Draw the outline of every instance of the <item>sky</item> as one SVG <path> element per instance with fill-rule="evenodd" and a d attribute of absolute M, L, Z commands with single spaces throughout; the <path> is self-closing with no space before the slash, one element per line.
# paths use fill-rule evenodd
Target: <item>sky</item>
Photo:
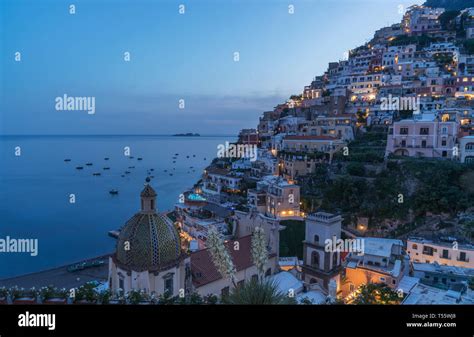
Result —
<path fill-rule="evenodd" d="M 347 51 L 368 41 L 377 29 L 400 21 L 404 10 L 410 5 L 424 2 L 419 0 L 209 0 L 127 0 L 41 0 L 0 0 L 0 135 L 171 134 L 185 132 L 196 132 L 206 135 L 234 135 L 242 128 L 256 128 L 260 115 L 295 94 L 301 93 L 304 86 L 326 70 L 328 62 L 342 60 Z M 56 97 L 95 97 L 95 112 L 56 110 Z M 184 14 L 179 14 L 180 4 L 186 5 Z M 75 14 L 70 13 L 70 3 L 75 4 Z M 129 62 L 124 59 L 127 51 L 130 56 Z M 294 13 L 290 14 L 289 5 L 293 5 Z M 180 107 L 180 100 L 184 100 L 184 108 Z M 240 59 L 235 60 L 236 51 Z"/>

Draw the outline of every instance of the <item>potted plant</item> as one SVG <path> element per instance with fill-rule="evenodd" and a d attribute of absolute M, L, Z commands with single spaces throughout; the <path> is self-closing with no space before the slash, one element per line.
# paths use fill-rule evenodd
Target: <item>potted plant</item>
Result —
<path fill-rule="evenodd" d="M 36 304 L 37 294 L 35 287 L 28 290 L 27 290 L 23 288 L 14 287 L 12 288 L 11 289 L 11 297 L 14 305 L 15 304 Z"/>
<path fill-rule="evenodd" d="M 5 287 L 1 287 L 0 290 L 0 304 L 8 304 L 9 291 L 10 290 Z"/>
<path fill-rule="evenodd" d="M 92 283 L 86 283 L 77 289 L 75 294 L 74 303 L 77 304 L 96 304 L 98 299 L 98 294 L 96 290 L 95 291 L 96 285 Z"/>
<path fill-rule="evenodd" d="M 40 295 L 41 299 L 44 304 L 65 304 L 67 303 L 68 291 L 65 289 L 58 289 L 52 286 L 48 286 L 46 287 L 42 287 L 40 290 Z"/>

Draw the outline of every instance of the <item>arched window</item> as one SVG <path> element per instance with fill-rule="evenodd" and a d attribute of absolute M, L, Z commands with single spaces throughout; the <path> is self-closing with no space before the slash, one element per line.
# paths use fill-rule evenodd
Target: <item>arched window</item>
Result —
<path fill-rule="evenodd" d="M 318 283 L 317 282 L 317 280 L 315 278 L 311 278 L 309 283 L 312 284 Z"/>
<path fill-rule="evenodd" d="M 319 235 L 314 235 L 314 241 L 315 243 L 319 243 Z"/>
<path fill-rule="evenodd" d="M 314 251 L 311 254 L 311 266 L 317 268 L 319 268 L 320 256 L 318 252 Z"/>
<path fill-rule="evenodd" d="M 156 200 L 153 199 L 152 198 L 150 202 L 151 210 L 154 210 L 155 206 L 155 202 L 154 201 Z"/>

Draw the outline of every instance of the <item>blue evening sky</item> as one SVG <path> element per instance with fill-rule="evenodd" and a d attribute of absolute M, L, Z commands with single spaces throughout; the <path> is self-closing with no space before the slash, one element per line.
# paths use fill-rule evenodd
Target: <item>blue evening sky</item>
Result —
<path fill-rule="evenodd" d="M 0 0 L 0 134 L 170 134 L 180 132 L 198 132 L 202 134 L 236 134 L 240 128 L 255 127 L 262 112 L 272 108 L 293 94 L 300 93 L 313 77 L 324 73 L 328 62 L 342 59 L 345 51 L 367 42 L 378 28 L 400 21 L 399 4 L 405 7 L 423 0 L 238 0 L 182 0 L 178 1 L 112 0 Z M 89 115 L 84 111 L 55 111 L 55 97 L 64 96 L 95 96 L 97 113 Z M 184 16 L 178 13 L 178 4 L 186 4 Z M 71 2 L 76 6 L 76 15 L 68 14 Z M 178 109 L 178 99 L 185 99 L 185 109 Z M 288 4 L 294 4 L 295 14 L 288 14 Z M 130 52 L 131 62 L 124 62 L 124 52 Z M 15 62 L 15 52 L 21 52 L 21 62 Z M 240 62 L 234 62 L 234 52 L 240 52 Z"/>

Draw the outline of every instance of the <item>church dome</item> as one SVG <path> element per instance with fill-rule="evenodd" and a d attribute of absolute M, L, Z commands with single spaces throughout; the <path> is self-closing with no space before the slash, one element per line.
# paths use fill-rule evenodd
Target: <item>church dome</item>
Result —
<path fill-rule="evenodd" d="M 156 193 L 152 187 L 147 183 L 141 194 L 141 211 L 134 215 L 123 227 L 120 232 L 117 243 L 116 256 L 116 260 L 121 266 L 138 272 L 147 270 L 152 271 L 158 271 L 168 269 L 179 262 L 182 256 L 181 251 L 180 237 L 173 223 L 165 216 L 157 213 L 155 208 L 156 202 Z"/>

